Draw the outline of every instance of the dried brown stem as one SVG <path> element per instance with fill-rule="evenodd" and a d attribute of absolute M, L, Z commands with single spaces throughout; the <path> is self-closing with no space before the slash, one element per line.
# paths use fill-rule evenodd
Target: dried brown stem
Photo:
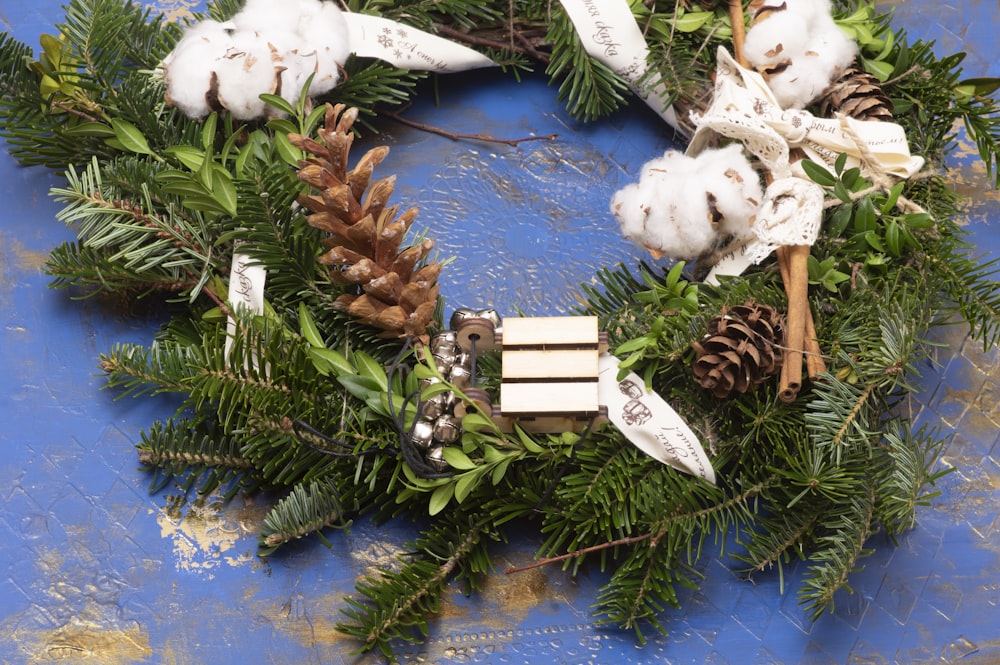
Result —
<path fill-rule="evenodd" d="M 479 133 L 475 134 L 458 133 L 408 119 L 401 116 L 397 113 L 383 110 L 380 113 L 402 124 L 418 129 L 443 136 L 455 140 L 475 140 L 498 143 L 510 146 L 515 146 L 523 142 L 538 140 L 555 140 L 559 134 L 553 134 L 512 139 L 498 138 Z"/>
<path fill-rule="evenodd" d="M 497 49 L 503 49 L 520 52 L 533 58 L 543 64 L 549 64 L 550 56 L 546 53 L 539 51 L 523 33 L 511 27 L 510 32 L 511 41 L 503 42 L 477 34 L 461 31 L 444 24 L 435 23 L 434 26 L 438 33 L 454 40 L 476 46 Z"/>
<path fill-rule="evenodd" d="M 522 572 L 572 558 L 577 558 L 587 554 L 615 547 L 629 545 L 649 540 L 652 536 L 652 532 L 641 535 L 624 538 L 577 550 L 553 557 L 548 557 L 540 559 L 530 564 L 516 567 L 510 567 L 505 570 L 505 574 L 512 574 Z"/>

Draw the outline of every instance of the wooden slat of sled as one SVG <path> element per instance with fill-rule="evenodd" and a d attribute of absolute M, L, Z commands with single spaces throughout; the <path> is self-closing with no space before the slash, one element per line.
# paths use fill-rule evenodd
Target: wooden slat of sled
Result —
<path fill-rule="evenodd" d="M 500 389 L 500 403 L 501 415 L 508 417 L 529 417 L 545 415 L 559 415 L 572 414 L 577 417 L 595 415 L 599 410 L 598 383 L 590 382 L 503 383 Z"/>
<path fill-rule="evenodd" d="M 504 318 L 502 333 L 502 344 L 505 349 L 531 346 L 548 347 L 577 347 L 597 346 L 599 337 L 598 322 L 597 317 L 567 317 L 542 317 Z"/>
<path fill-rule="evenodd" d="M 587 379 L 592 380 L 599 374 L 598 359 L 598 350 L 538 350 L 504 351 L 502 361 L 502 380 L 514 382 L 545 379 L 560 380 Z"/>

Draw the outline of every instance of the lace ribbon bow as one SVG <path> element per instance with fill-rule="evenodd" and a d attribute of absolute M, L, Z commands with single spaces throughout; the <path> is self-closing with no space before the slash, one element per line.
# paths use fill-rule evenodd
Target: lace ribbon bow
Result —
<path fill-rule="evenodd" d="M 860 166 L 863 172 L 906 178 L 918 172 L 924 165 L 923 157 L 911 156 L 903 128 L 895 123 L 858 121 L 852 118 L 819 118 L 803 110 L 781 108 L 767 84 L 759 74 L 740 66 L 723 47 L 718 52 L 714 99 L 708 110 L 702 114 L 691 113 L 697 129 L 686 152 L 695 155 L 708 146 L 716 134 L 742 142 L 749 151 L 758 157 L 774 178 L 766 193 L 754 229 L 758 241 L 746 250 L 751 263 L 762 261 L 777 246 L 784 244 L 812 244 L 817 237 L 821 221 L 823 192 L 789 157 L 792 147 L 801 150 L 807 158 L 831 168 L 840 153 L 848 154 L 848 167 Z"/>

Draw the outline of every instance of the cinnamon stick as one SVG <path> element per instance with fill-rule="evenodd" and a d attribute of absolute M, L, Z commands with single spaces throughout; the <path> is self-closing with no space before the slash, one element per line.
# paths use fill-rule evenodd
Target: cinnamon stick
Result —
<path fill-rule="evenodd" d="M 826 372 L 826 366 L 819 343 L 813 316 L 807 305 L 806 310 L 803 353 L 804 353 L 807 375 L 811 381 L 818 375 Z M 776 252 L 783 282 L 786 286 L 790 279 L 788 263 L 788 252 L 783 248 L 779 248 Z"/>
<path fill-rule="evenodd" d="M 794 401 L 801 386 L 804 343 L 806 324 L 805 319 L 808 308 L 807 291 L 808 287 L 807 260 L 810 249 L 809 245 L 796 245 L 779 248 L 787 254 L 789 278 L 785 285 L 788 296 L 788 306 L 785 335 L 785 349 L 779 387 L 779 397 L 786 403 Z"/>
<path fill-rule="evenodd" d="M 745 24 L 742 0 L 729 0 L 729 15 L 731 24 L 734 55 L 738 64 L 744 67 L 749 67 L 749 64 L 744 54 L 745 30 Z"/>

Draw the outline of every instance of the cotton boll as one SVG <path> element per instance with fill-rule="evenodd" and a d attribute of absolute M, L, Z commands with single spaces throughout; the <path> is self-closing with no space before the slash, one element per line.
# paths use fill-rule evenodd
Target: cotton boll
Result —
<path fill-rule="evenodd" d="M 610 207 L 612 213 L 619 222 L 623 235 L 638 244 L 642 244 L 642 239 L 645 232 L 645 225 L 649 212 L 649 205 L 646 201 L 638 183 L 631 183 L 616 192 L 612 197 Z"/>
<path fill-rule="evenodd" d="M 162 62 L 164 80 L 166 87 L 166 100 L 168 104 L 176 107 L 189 117 L 198 118 L 206 116 L 211 110 L 205 95 L 210 87 L 212 72 L 212 65 L 218 57 L 226 52 L 231 41 L 232 26 L 214 21 L 204 21 L 189 28 L 173 50 Z"/>
<path fill-rule="evenodd" d="M 232 45 L 223 56 L 217 59 L 214 65 L 218 88 L 217 93 L 219 101 L 236 119 L 249 120 L 266 115 L 268 107 L 259 97 L 262 93 L 271 93 L 276 90 L 279 74 L 272 59 L 273 53 L 270 47 L 248 33 L 238 33 L 233 36 Z"/>
<path fill-rule="evenodd" d="M 802 109 L 819 97 L 828 86 L 831 80 L 829 67 L 817 57 L 808 55 L 797 59 L 781 72 L 771 76 L 768 80 L 768 84 L 781 107 L 787 109 Z"/>
<path fill-rule="evenodd" d="M 675 165 L 694 161 L 675 152 L 670 158 L 654 160 L 648 164 L 639 183 L 630 184 L 620 190 L 612 197 L 611 210 L 620 223 L 624 235 L 634 242 L 644 247 L 657 257 L 665 254 L 676 259 L 693 259 L 706 252 L 714 245 L 717 235 L 712 223 L 707 194 L 696 171 L 671 169 L 667 172 L 660 168 L 665 161 Z"/>
<path fill-rule="evenodd" d="M 810 40 L 810 47 L 806 54 L 818 58 L 829 71 L 827 85 L 835 77 L 838 72 L 851 65 L 859 53 L 857 43 L 833 23 L 830 28 L 819 33 L 814 33 Z"/>
<path fill-rule="evenodd" d="M 652 191 L 650 210 L 645 226 L 646 234 L 644 244 L 648 247 L 658 249 L 675 259 L 692 260 L 710 250 L 718 239 L 718 234 L 712 222 L 708 194 L 698 174 L 673 175 Z"/>
<path fill-rule="evenodd" d="M 643 165 L 640 175 L 640 183 L 649 180 L 660 182 L 666 176 L 673 174 L 681 174 L 692 171 L 694 167 L 694 159 L 679 151 L 669 150 L 660 157 L 652 159 Z"/>
<path fill-rule="evenodd" d="M 300 16 L 298 9 L 299 2 L 290 3 L 286 0 L 247 0 L 242 10 L 232 17 L 232 21 L 239 30 L 264 34 L 279 32 L 295 32 Z"/>
<path fill-rule="evenodd" d="M 714 206 L 719 218 L 719 229 L 721 233 L 741 237 L 748 236 L 751 232 L 751 220 L 764 199 L 759 174 L 753 169 L 740 144 L 734 143 L 720 149 L 703 151 L 696 159 L 698 176 L 712 197 L 710 208 Z"/>
<path fill-rule="evenodd" d="M 824 19 L 831 20 L 832 4 L 829 0 L 783 0 L 785 7 L 785 13 L 795 14 L 805 20 L 810 26 L 820 24 Z"/>
<path fill-rule="evenodd" d="M 809 34 L 808 26 L 802 17 L 788 11 L 777 13 L 773 16 L 755 25 L 747 32 L 744 47 L 744 53 L 748 61 L 755 67 L 770 67 L 797 57 L 806 51 Z"/>
<path fill-rule="evenodd" d="M 303 38 L 298 50 L 304 57 L 310 53 L 315 53 L 315 75 L 309 92 L 314 95 L 322 94 L 334 88 L 340 80 L 340 68 L 346 61 L 350 52 L 349 32 L 346 20 L 341 11 L 335 4 L 322 2 L 316 14 L 301 19 L 298 26 L 298 32 Z"/>

